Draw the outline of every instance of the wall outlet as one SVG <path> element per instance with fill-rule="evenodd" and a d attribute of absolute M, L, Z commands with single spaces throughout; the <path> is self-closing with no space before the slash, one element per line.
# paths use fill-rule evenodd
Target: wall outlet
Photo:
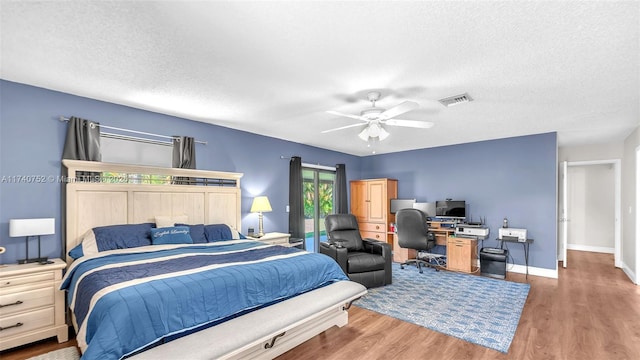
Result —
<path fill-rule="evenodd" d="M 289 205 L 287 205 L 285 210 L 288 214 L 290 212 L 290 208 Z"/>

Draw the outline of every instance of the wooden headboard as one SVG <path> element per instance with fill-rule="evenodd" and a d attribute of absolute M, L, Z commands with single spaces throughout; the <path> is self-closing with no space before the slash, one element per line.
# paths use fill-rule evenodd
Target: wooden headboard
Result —
<path fill-rule="evenodd" d="M 239 231 L 241 227 L 241 198 L 240 179 L 243 174 L 239 173 L 154 167 L 72 160 L 62 160 L 63 165 L 67 168 L 66 201 L 66 252 L 80 243 L 82 235 L 88 230 L 98 226 L 155 222 L 155 216 L 167 216 L 187 215 L 189 224 L 205 224 L 226 223 Z M 88 172 L 98 181 L 77 181 Z M 73 260 L 67 256 L 67 263 Z"/>

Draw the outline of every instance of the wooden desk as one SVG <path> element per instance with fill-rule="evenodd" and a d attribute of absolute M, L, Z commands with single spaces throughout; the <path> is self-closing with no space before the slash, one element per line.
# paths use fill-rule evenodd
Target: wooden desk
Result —
<path fill-rule="evenodd" d="M 469 273 L 477 272 L 477 262 L 478 257 L 477 250 L 477 240 L 474 238 L 447 236 L 447 270 Z"/>
<path fill-rule="evenodd" d="M 428 221 L 429 230 L 435 234 L 436 238 L 436 245 L 446 246 L 448 237 L 453 235 L 455 231 L 455 222 L 451 221 Z"/>
<path fill-rule="evenodd" d="M 393 235 L 393 262 L 402 263 L 406 262 L 409 259 L 415 259 L 417 255 L 417 251 L 412 249 L 403 248 L 399 246 L 398 241 L 398 237 L 395 232 Z"/>

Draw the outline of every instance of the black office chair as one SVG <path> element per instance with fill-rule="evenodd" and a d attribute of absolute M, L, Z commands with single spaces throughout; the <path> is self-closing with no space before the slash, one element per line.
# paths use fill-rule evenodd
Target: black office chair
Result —
<path fill-rule="evenodd" d="M 423 273 L 422 265 L 435 268 L 437 272 L 442 265 L 441 261 L 442 255 L 428 253 L 426 254 L 420 252 L 431 250 L 436 244 L 435 234 L 429 231 L 426 216 L 422 211 L 412 208 L 397 210 L 396 219 L 398 242 L 399 247 L 416 250 L 416 258 L 408 260 L 400 265 L 401 269 L 404 269 L 404 265 L 412 264 L 416 264 L 420 273 Z M 420 258 L 424 256 L 427 260 Z"/>
<path fill-rule="evenodd" d="M 351 281 L 357 282 L 368 288 L 382 286 L 392 283 L 392 270 L 391 266 L 392 252 L 391 246 L 387 243 L 371 239 L 362 239 L 360 233 L 357 221 L 353 214 L 331 214 L 324 219 L 329 242 L 320 242 L 320 253 L 333 257 Z"/>

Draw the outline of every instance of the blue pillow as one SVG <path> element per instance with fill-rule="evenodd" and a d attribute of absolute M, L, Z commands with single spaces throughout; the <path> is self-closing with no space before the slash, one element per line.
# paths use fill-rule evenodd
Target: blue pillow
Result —
<path fill-rule="evenodd" d="M 190 235 L 192 239 L 194 244 L 201 243 L 207 243 L 207 239 L 205 235 L 205 231 L 204 226 L 203 224 L 191 225 L 176 223 L 175 226 L 188 226 L 190 231 Z"/>
<path fill-rule="evenodd" d="M 157 228 L 151 229 L 152 239 L 152 245 L 175 244 L 192 244 L 193 241 L 190 235 L 190 231 L 188 226 L 178 226 L 174 227 Z"/>
<path fill-rule="evenodd" d="M 75 260 L 83 256 L 84 256 L 83 248 L 82 247 L 82 243 L 80 243 L 68 252 L 68 255 Z"/>
<path fill-rule="evenodd" d="M 241 239 L 246 238 L 237 231 L 233 229 L 229 226 L 225 224 L 212 224 L 210 225 L 204 225 L 204 231 L 205 235 L 208 242 L 213 242 L 229 240 Z"/>
<path fill-rule="evenodd" d="M 115 225 L 93 228 L 98 251 L 103 251 L 119 249 L 123 249 L 151 245 L 151 230 L 154 225 L 153 223 L 145 223 L 141 224 L 135 224 Z"/>

